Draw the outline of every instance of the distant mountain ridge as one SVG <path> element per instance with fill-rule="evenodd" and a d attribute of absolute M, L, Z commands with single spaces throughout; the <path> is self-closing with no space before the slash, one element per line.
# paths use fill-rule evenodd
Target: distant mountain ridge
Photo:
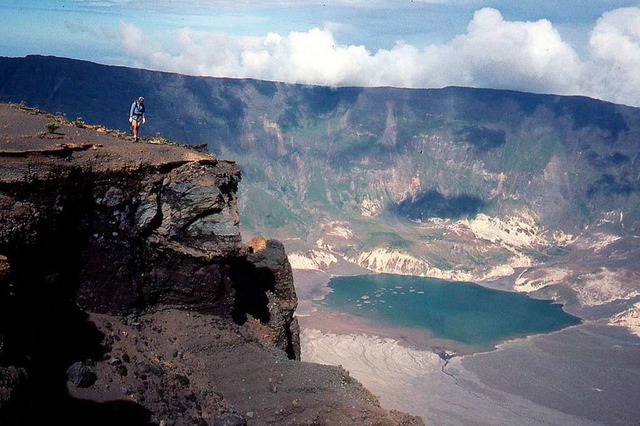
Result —
<path fill-rule="evenodd" d="M 0 101 L 20 103 L 111 127 L 125 131 L 128 103 L 141 94 L 147 101 L 148 122 L 142 131 L 144 135 L 159 135 L 181 143 L 206 144 L 216 156 L 237 160 L 243 174 L 240 209 L 243 228 L 284 240 L 289 251 L 319 249 L 371 269 L 372 253 L 399 251 L 398 258 L 382 260 L 395 264 L 406 254 L 416 259 L 406 271 L 443 271 L 444 276 L 480 279 L 504 270 L 540 264 L 556 254 L 568 252 L 567 245 L 586 232 L 599 232 L 620 237 L 637 235 L 640 225 L 640 109 L 586 98 L 455 87 L 439 89 L 331 88 L 239 79 L 199 77 L 103 65 L 63 58 L 32 56 L 21 58 L 0 58 Z M 334 237 L 336 227 L 347 229 L 349 237 Z"/>
<path fill-rule="evenodd" d="M 439 89 L 358 88 L 352 87 L 337 88 L 270 82 L 256 80 L 189 76 L 172 73 L 103 65 L 85 61 L 48 56 L 30 55 L 23 58 L 0 57 L 0 99 L 5 102 L 20 102 L 49 111 L 61 111 L 71 118 L 76 115 L 88 121 L 101 120 L 106 127 L 125 129 L 129 101 L 144 93 L 153 104 L 152 115 L 159 120 L 150 124 L 151 132 L 160 131 L 168 137 L 189 143 L 220 143 L 223 136 L 241 136 L 243 120 L 251 119 L 254 105 L 269 101 L 271 108 L 259 108 L 262 114 L 277 112 L 271 118 L 283 129 L 288 130 L 304 123 L 311 117 L 327 117 L 345 107 L 371 102 L 371 112 L 384 111 L 385 103 L 392 101 L 401 105 L 402 112 L 418 111 L 422 113 L 464 120 L 501 121 L 505 112 L 495 107 L 507 104 L 525 114 L 533 113 L 538 107 L 548 109 L 556 118 L 571 120 L 573 130 L 595 128 L 604 132 L 606 140 L 616 140 L 619 134 L 630 130 L 628 115 L 638 115 L 638 108 L 623 106 L 580 96 L 543 95 L 503 90 L 450 87 Z M 487 128 L 461 128 L 458 135 L 479 150 L 491 147 L 478 145 L 486 144 L 492 136 L 504 139 L 504 131 Z M 359 118 L 366 124 L 365 109 Z M 371 122 L 380 117 L 369 116 Z"/>

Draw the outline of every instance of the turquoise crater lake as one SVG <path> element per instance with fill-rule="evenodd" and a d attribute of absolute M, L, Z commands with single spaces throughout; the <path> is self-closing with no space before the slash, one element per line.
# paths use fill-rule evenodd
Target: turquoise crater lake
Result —
<path fill-rule="evenodd" d="M 379 322 L 385 326 L 423 329 L 435 337 L 473 346 L 490 347 L 509 339 L 550 332 L 581 323 L 580 319 L 563 311 L 561 306 L 550 301 L 533 299 L 523 294 L 494 290 L 471 283 L 450 282 L 436 279 L 385 274 L 333 278 L 328 284 L 333 290 L 321 303 L 326 306 L 348 314 L 362 317 Z"/>

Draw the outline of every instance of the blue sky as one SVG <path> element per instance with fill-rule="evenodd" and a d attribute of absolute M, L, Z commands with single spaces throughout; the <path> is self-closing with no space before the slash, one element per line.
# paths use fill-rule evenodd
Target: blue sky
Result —
<path fill-rule="evenodd" d="M 0 56 L 55 55 L 112 64 L 198 75 L 254 78 L 307 84 L 418 87 L 441 87 L 449 85 L 501 88 L 546 93 L 579 94 L 640 107 L 640 1 L 618 0 L 493 0 L 306 0 L 218 1 L 190 0 L 0 0 Z"/>

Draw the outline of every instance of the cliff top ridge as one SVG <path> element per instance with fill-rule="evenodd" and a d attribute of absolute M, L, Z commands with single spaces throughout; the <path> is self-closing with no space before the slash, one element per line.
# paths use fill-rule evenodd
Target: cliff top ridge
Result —
<path fill-rule="evenodd" d="M 111 171 L 122 168 L 133 169 L 149 167 L 155 168 L 189 162 L 219 163 L 233 165 L 234 161 L 218 161 L 213 155 L 169 143 L 161 137 L 143 137 L 143 142 L 134 144 L 129 135 L 97 125 L 86 124 L 80 119 L 71 121 L 63 116 L 44 112 L 18 104 L 8 104 L 0 103 L 0 157 L 4 158 L 3 162 L 6 167 L 11 164 L 10 158 L 16 159 L 13 163 L 25 163 L 21 159 L 39 156 L 38 162 L 56 158 L 68 159 L 72 156 L 75 164 L 81 167 L 91 167 L 94 172 Z"/>

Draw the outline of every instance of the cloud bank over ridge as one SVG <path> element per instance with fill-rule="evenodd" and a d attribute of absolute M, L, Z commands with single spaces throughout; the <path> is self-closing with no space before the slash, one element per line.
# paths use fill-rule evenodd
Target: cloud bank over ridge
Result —
<path fill-rule="evenodd" d="M 261 37 L 240 37 L 185 28 L 165 40 L 152 36 L 133 24 L 122 21 L 120 28 L 123 47 L 139 67 L 204 76 L 252 78 L 295 83 L 335 86 L 388 86 L 422 88 L 454 85 L 518 90 L 531 92 L 589 96 L 614 102 L 640 107 L 640 7 L 628 7 L 605 12 L 594 24 L 585 53 L 579 55 L 576 48 L 563 39 L 553 23 L 545 19 L 534 21 L 507 21 L 497 9 L 485 8 L 476 11 L 465 32 L 442 44 L 415 46 L 399 41 L 391 48 L 372 52 L 363 45 L 344 45 L 337 42 L 330 24 L 302 32 L 291 32 L 285 35 L 269 33 Z"/>

